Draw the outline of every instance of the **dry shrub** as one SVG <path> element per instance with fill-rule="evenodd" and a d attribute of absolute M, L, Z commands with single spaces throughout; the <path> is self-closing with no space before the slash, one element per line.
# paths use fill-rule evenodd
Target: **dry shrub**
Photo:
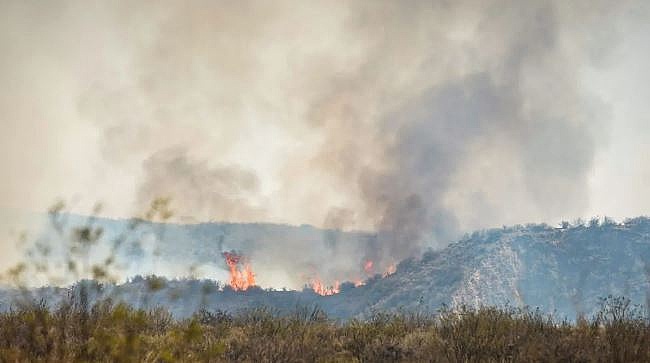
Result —
<path fill-rule="evenodd" d="M 603 301 L 600 313 L 589 320 L 582 318 L 576 322 L 556 321 L 538 311 L 507 308 L 492 308 L 444 310 L 435 315 L 402 313 L 394 314 L 377 313 L 364 320 L 332 321 L 319 308 L 301 308 L 284 315 L 261 307 L 233 315 L 220 311 L 199 311 L 191 319 L 175 320 L 163 309 L 143 310 L 105 300 L 90 307 L 73 297 L 53 310 L 41 301 L 0 314 L 0 361 L 52 361 L 143 362 L 202 361 L 209 362 L 232 361 L 255 362 L 391 362 L 395 361 L 468 362 L 541 362 L 564 361 L 589 362 L 619 362 L 650 361 L 650 324 L 626 299 L 609 297 Z"/>

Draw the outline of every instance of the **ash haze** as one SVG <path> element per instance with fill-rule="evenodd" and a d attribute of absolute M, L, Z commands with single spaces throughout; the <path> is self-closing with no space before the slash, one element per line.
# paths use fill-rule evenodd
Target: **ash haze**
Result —
<path fill-rule="evenodd" d="M 103 214 L 114 217 L 140 216 L 155 196 L 170 197 L 176 220 L 290 223 L 347 230 L 383 231 L 368 247 L 368 257 L 379 260 L 400 259 L 417 252 L 423 245 L 443 246 L 465 231 L 504 224 L 550 222 L 604 214 L 617 218 L 647 214 L 650 203 L 650 130 L 649 105 L 650 7 L 648 1 L 273 1 L 119 2 L 111 1 L 0 1 L 0 153 L 0 209 L 44 211 L 57 199 L 68 200 L 73 211 L 89 214 L 95 201 L 104 202 Z"/>

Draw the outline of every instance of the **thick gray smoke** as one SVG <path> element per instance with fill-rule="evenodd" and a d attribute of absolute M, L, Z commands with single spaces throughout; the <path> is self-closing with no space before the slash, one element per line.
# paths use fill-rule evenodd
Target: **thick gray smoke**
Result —
<path fill-rule="evenodd" d="M 595 57 L 591 42 L 606 46 L 593 27 L 612 26 L 599 22 L 617 9 L 604 3 L 589 9 L 581 5 L 567 6 L 551 2 L 515 2 L 446 3 L 371 3 L 356 9 L 347 23 L 351 33 L 361 33 L 369 45 L 364 62 L 347 74 L 335 76 L 327 90 L 311 108 L 314 123 L 328 134 L 320 153 L 325 169 L 337 174 L 360 198 L 359 211 L 372 222 L 379 235 L 369 246 L 368 257 L 386 263 L 412 255 L 425 243 L 441 246 L 448 243 L 464 229 L 510 221 L 515 213 L 523 213 L 537 219 L 579 215 L 587 206 L 586 184 L 605 119 L 592 98 L 580 88 L 577 74 Z"/>
<path fill-rule="evenodd" d="M 588 184 L 599 145 L 607 144 L 608 106 L 591 93 L 584 81 L 584 72 L 601 69 L 612 63 L 608 55 L 620 41 L 620 18 L 643 2 L 589 1 L 467 1 L 237 2 L 68 2 L 51 17 L 42 3 L 5 2 L 2 40 L 25 76 L 9 76 L 14 67 L 4 63 L 2 74 L 21 103 L 4 94 L 1 107 L 17 126 L 32 118 L 52 120 L 54 137 L 38 149 L 31 164 L 12 157 L 6 165 L 40 182 L 31 198 L 66 195 L 68 191 L 107 201 L 107 211 L 120 216 L 141 213 L 155 197 L 170 197 L 177 218 L 254 222 L 305 223 L 332 229 L 371 230 L 377 234 L 357 256 L 336 257 L 341 245 L 333 232 L 323 233 L 323 245 L 331 251 L 323 265 L 339 258 L 338 275 L 346 268 L 357 273 L 364 259 L 376 261 L 377 271 L 428 246 L 443 247 L 463 232 L 496 225 L 542 221 L 551 222 L 583 216 L 591 205 Z M 3 204 L 18 205 L 21 185 L 5 181 Z M 254 252 L 263 255 L 284 248 L 276 243 Z M 48 170 L 67 165 L 42 177 L 31 168 L 32 164 Z M 286 263 L 301 266 L 299 248 Z M 55 145 L 67 145 L 64 153 L 54 153 Z M 31 95 L 38 106 L 28 103 L 22 95 Z"/>
<path fill-rule="evenodd" d="M 248 197 L 257 193 L 258 179 L 254 173 L 235 167 L 211 167 L 202 162 L 192 160 L 185 150 L 174 148 L 155 153 L 143 163 L 144 175 L 144 181 L 140 186 L 138 193 L 138 204 L 144 206 L 158 198 L 170 198 L 175 208 L 172 212 L 178 217 L 191 221 L 224 221 L 237 221 L 244 218 L 264 219 L 263 211 L 258 209 L 248 201 Z"/>

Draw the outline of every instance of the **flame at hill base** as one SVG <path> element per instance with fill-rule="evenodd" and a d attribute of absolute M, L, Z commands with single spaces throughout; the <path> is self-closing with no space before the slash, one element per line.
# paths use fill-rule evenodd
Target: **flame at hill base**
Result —
<path fill-rule="evenodd" d="M 250 263 L 244 260 L 242 256 L 232 252 L 223 252 L 223 255 L 228 266 L 230 274 L 229 286 L 236 291 L 242 291 L 246 290 L 250 287 L 255 286 L 255 274 L 252 270 Z"/>
<path fill-rule="evenodd" d="M 369 276 L 373 276 L 375 269 L 375 264 L 373 260 L 368 259 L 363 262 L 363 269 L 365 273 Z M 389 264 L 386 268 L 382 274 L 382 277 L 386 277 L 391 275 L 396 272 L 396 265 L 393 261 L 393 263 Z"/>
<path fill-rule="evenodd" d="M 253 271 L 249 260 L 244 256 L 234 251 L 226 252 L 222 254 L 228 267 L 230 276 L 229 281 L 229 286 L 235 291 L 244 291 L 256 285 L 256 275 Z M 309 285 L 316 294 L 323 296 L 329 296 L 340 293 L 340 287 L 341 285 L 339 280 L 335 280 L 333 285 L 326 285 L 320 278 L 316 277 L 310 280 Z M 374 261 L 366 259 L 363 263 L 363 270 L 369 275 L 371 275 L 375 267 Z M 382 274 L 383 278 L 387 277 L 396 272 L 396 267 L 395 263 L 391 263 Z M 354 287 L 360 287 L 365 285 L 367 282 L 359 278 L 353 281 Z"/>
<path fill-rule="evenodd" d="M 336 294 L 340 292 L 340 283 L 337 279 L 333 286 L 327 286 L 318 278 L 313 278 L 310 282 L 310 286 L 314 292 L 320 295 L 324 296 L 328 296 Z M 368 275 L 372 275 L 375 266 L 374 261 L 370 260 L 365 260 L 363 264 L 363 269 Z M 396 263 L 391 263 L 384 271 L 381 276 L 385 278 L 395 273 L 397 269 Z M 355 287 L 360 287 L 365 285 L 367 282 L 360 279 L 356 279 L 353 283 Z"/>
<path fill-rule="evenodd" d="M 333 286 L 325 286 L 317 277 L 311 280 L 310 285 L 314 292 L 320 295 L 324 296 L 328 296 L 336 294 L 340 292 L 340 283 L 337 279 Z"/>
<path fill-rule="evenodd" d="M 367 275 L 372 275 L 373 271 L 373 267 L 374 263 L 372 260 L 366 260 L 363 265 L 363 268 Z"/>
<path fill-rule="evenodd" d="M 386 277 L 395 273 L 397 268 L 396 267 L 395 263 L 391 263 L 387 268 L 383 274 L 383 275 L 381 276 Z"/>

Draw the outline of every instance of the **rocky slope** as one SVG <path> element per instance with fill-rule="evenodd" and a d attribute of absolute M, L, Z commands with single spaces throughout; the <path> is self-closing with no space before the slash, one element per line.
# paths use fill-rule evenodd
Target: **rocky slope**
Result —
<path fill-rule="evenodd" d="M 377 282 L 371 289 L 382 291 L 378 300 L 370 302 L 373 309 L 390 309 L 400 306 L 412 308 L 421 305 L 431 308 L 444 304 L 455 306 L 503 305 L 539 307 L 545 311 L 572 318 L 579 314 L 591 314 L 597 309 L 600 298 L 610 295 L 626 296 L 636 303 L 645 305 L 650 289 L 650 219 L 638 218 L 622 224 L 607 223 L 558 228 L 539 225 L 499 229 L 476 233 L 438 252 L 426 252 L 421 259 L 403 262 L 395 275 Z"/>

